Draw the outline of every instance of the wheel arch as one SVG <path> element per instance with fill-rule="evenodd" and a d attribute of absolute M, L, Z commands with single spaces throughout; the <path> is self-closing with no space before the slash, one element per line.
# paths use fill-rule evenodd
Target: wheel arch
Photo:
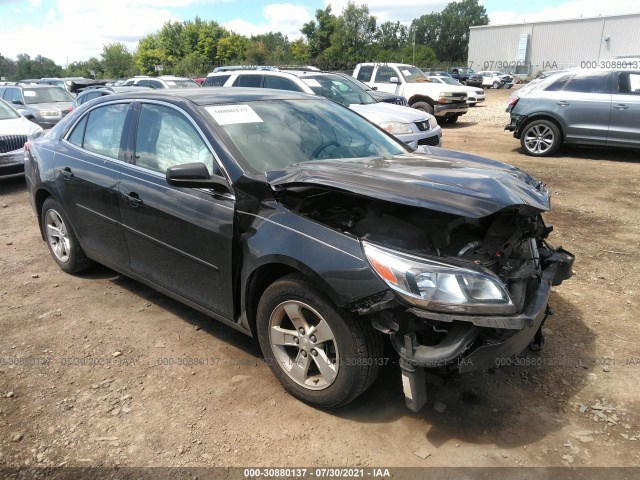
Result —
<path fill-rule="evenodd" d="M 44 188 L 39 188 L 34 195 L 34 204 L 37 216 L 38 222 L 39 227 L 42 239 L 46 240 L 44 231 L 42 227 L 42 223 L 41 219 L 43 206 L 47 198 L 52 198 L 57 201 L 57 200 L 50 191 Z"/>
<path fill-rule="evenodd" d="M 297 273 L 303 275 L 309 280 L 338 307 L 343 306 L 339 296 L 328 284 L 323 278 L 306 265 L 290 257 L 275 255 L 265 259 L 249 273 L 243 283 L 242 302 L 241 309 L 245 314 L 254 338 L 256 338 L 256 315 L 259 301 L 266 289 L 277 280 L 291 274 Z"/>
<path fill-rule="evenodd" d="M 425 95 L 420 94 L 416 94 L 416 95 L 411 96 L 408 100 L 409 105 L 411 106 L 415 103 L 420 102 L 425 102 L 429 104 L 433 107 L 436 102 L 430 97 Z"/>
<path fill-rule="evenodd" d="M 531 115 L 530 115 L 522 122 L 517 131 L 516 138 L 520 139 L 523 131 L 530 124 L 534 121 L 539 120 L 546 120 L 551 122 L 555 124 L 558 128 L 560 132 L 561 138 L 561 142 L 564 143 L 565 139 L 565 132 L 564 127 L 562 123 L 559 119 L 554 116 L 547 113 L 536 113 Z"/>

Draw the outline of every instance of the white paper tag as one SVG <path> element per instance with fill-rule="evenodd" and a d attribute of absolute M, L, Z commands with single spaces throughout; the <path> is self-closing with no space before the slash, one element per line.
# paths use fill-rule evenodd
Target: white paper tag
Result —
<path fill-rule="evenodd" d="M 167 85 L 174 86 L 177 84 L 173 81 L 166 81 Z"/>
<path fill-rule="evenodd" d="M 248 105 L 224 105 L 220 106 L 210 106 L 205 108 L 212 117 L 221 125 L 248 123 L 263 123 L 263 121 L 253 109 Z"/>
<path fill-rule="evenodd" d="M 25 90 L 24 89 L 23 93 L 25 97 L 36 97 L 36 93 L 35 91 Z"/>
<path fill-rule="evenodd" d="M 316 80 L 312 78 L 306 78 L 308 79 L 302 78 L 303 82 L 310 87 L 321 87 L 321 84 Z"/>

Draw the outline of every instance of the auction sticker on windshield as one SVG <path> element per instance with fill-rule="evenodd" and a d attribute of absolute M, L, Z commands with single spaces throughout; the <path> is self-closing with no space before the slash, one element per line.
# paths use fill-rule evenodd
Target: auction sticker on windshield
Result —
<path fill-rule="evenodd" d="M 35 91 L 25 90 L 23 93 L 25 97 L 34 97 L 36 96 L 36 92 Z"/>
<path fill-rule="evenodd" d="M 310 87 L 321 87 L 321 85 L 317 80 L 310 78 L 306 78 L 308 79 L 302 79 L 304 83 L 308 85 Z"/>
<path fill-rule="evenodd" d="M 222 106 L 210 106 L 205 108 L 218 124 L 222 125 L 246 123 L 263 123 L 263 121 L 255 111 L 248 105 L 226 105 Z"/>

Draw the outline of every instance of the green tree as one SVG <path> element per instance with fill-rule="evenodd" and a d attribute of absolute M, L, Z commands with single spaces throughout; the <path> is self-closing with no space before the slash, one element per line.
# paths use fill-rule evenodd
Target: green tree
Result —
<path fill-rule="evenodd" d="M 177 62 L 173 69 L 173 74 L 194 78 L 204 76 L 212 70 L 211 64 L 207 58 L 198 52 L 192 52 Z"/>
<path fill-rule="evenodd" d="M 223 64 L 240 63 L 244 60 L 247 43 L 247 38 L 243 36 L 234 33 L 230 33 L 223 37 L 218 41 L 216 59 Z"/>
<path fill-rule="evenodd" d="M 415 19 L 412 23 L 411 34 L 415 31 L 416 44 L 431 46 L 439 60 L 454 63 L 462 63 L 466 62 L 468 55 L 469 27 L 480 25 L 487 25 L 489 21 L 485 8 L 475 0 L 463 0 L 456 2 L 451 2 L 439 13 L 433 12 Z"/>
<path fill-rule="evenodd" d="M 155 73 L 155 65 L 164 65 L 166 58 L 163 54 L 156 34 L 151 34 L 144 37 L 139 41 L 135 60 L 139 71 L 143 74 L 149 75 Z"/>
<path fill-rule="evenodd" d="M 130 76 L 133 72 L 135 68 L 133 55 L 129 51 L 127 47 L 121 43 L 117 42 L 103 46 L 102 59 L 102 69 L 106 78 L 122 78 Z"/>
<path fill-rule="evenodd" d="M 300 64 L 305 64 L 309 63 L 311 57 L 310 52 L 309 46 L 304 39 L 300 38 L 295 40 L 291 44 L 291 58 L 293 63 Z"/>
<path fill-rule="evenodd" d="M 8 81 L 14 81 L 18 80 L 16 73 L 17 66 L 15 61 L 0 54 L 0 79 Z"/>
<path fill-rule="evenodd" d="M 331 4 L 324 9 L 317 9 L 315 15 L 315 20 L 305 23 L 301 29 L 301 33 L 306 37 L 308 45 L 309 54 L 312 59 L 318 58 L 322 53 L 331 46 L 331 37 L 337 27 L 337 17 L 331 13 Z"/>
<path fill-rule="evenodd" d="M 48 58 L 38 55 L 32 60 L 30 56 L 26 54 L 20 54 L 17 56 L 15 76 L 19 79 L 30 78 L 55 77 L 59 77 L 62 73 L 62 67 L 56 65 L 54 61 Z"/>

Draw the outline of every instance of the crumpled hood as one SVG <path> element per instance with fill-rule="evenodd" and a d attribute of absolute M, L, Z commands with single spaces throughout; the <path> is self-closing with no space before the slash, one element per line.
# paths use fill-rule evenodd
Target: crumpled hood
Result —
<path fill-rule="evenodd" d="M 398 105 L 381 102 L 369 104 L 353 104 L 348 107 L 374 123 L 378 124 L 391 121 L 403 123 L 411 123 L 427 121 L 430 118 L 425 113 L 415 109 Z"/>
<path fill-rule="evenodd" d="M 396 203 L 414 206 L 472 218 L 484 217 L 508 207 L 525 206 L 540 211 L 548 210 L 550 206 L 549 193 L 543 185 L 525 172 L 507 164 L 460 152 L 430 147 L 431 153 L 410 153 L 387 158 L 368 158 L 323 160 L 304 162 L 281 170 L 267 172 L 267 180 L 272 187 L 283 187 L 304 184 L 321 185 Z"/>

